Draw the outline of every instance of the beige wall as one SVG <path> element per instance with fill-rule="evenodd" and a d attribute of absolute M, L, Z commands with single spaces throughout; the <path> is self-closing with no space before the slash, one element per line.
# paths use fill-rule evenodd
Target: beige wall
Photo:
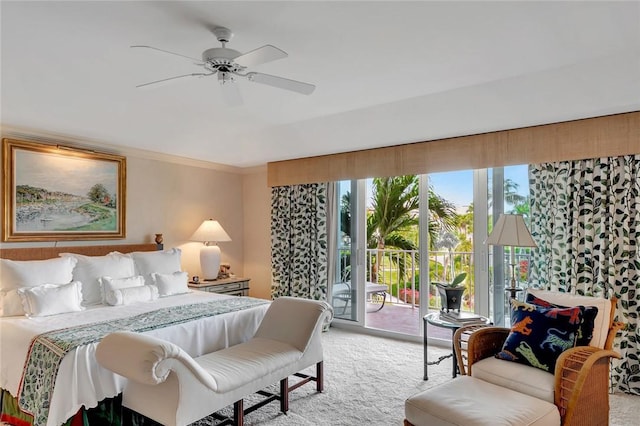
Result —
<path fill-rule="evenodd" d="M 199 254 L 200 243 L 187 241 L 204 219 L 213 218 L 218 220 L 230 236 L 233 241 L 220 244 L 223 262 L 231 263 L 232 272 L 239 276 L 246 276 L 244 265 L 245 232 L 244 210 L 253 211 L 249 201 L 243 201 L 243 175 L 240 168 L 235 171 L 219 170 L 213 164 L 209 168 L 201 162 L 194 165 L 185 164 L 184 159 L 168 160 L 149 159 L 141 155 L 133 155 L 109 148 L 108 152 L 125 155 L 127 159 L 127 238 L 123 240 L 81 241 L 77 242 L 68 241 L 60 242 L 58 246 L 89 245 L 152 242 L 156 233 L 163 233 L 165 248 L 178 247 L 183 250 L 182 260 L 183 268 L 191 275 L 200 275 Z M 56 242 L 34 242 L 30 243 L 1 243 L 2 247 L 54 246 Z M 263 186 L 266 191 L 266 170 L 261 177 Z M 265 263 L 269 265 L 269 253 L 267 249 Z M 268 235 L 268 215 L 265 221 Z M 254 226 L 252 233 L 258 234 Z M 251 271 L 259 270 L 254 266 Z M 254 222 L 257 217 L 253 212 Z"/>
<path fill-rule="evenodd" d="M 163 233 L 165 248 L 180 247 L 183 251 L 182 261 L 184 270 L 188 271 L 190 276 L 201 275 L 199 263 L 199 251 L 201 243 L 187 241 L 204 219 L 212 218 L 219 221 L 233 241 L 221 243 L 222 261 L 230 263 L 232 272 L 240 276 L 244 276 L 243 261 L 243 235 L 242 174 L 223 172 L 199 167 L 189 166 L 154 160 L 127 157 L 128 176 L 127 189 L 127 241 L 134 242 L 151 240 L 155 233 Z"/>
<path fill-rule="evenodd" d="M 251 285 L 250 296 L 270 299 L 271 271 L 270 228 L 270 213 L 271 191 L 267 184 L 267 177 L 266 166 L 259 171 L 244 175 L 243 180 L 244 231 L 244 270 L 245 276 L 251 278 Z"/>

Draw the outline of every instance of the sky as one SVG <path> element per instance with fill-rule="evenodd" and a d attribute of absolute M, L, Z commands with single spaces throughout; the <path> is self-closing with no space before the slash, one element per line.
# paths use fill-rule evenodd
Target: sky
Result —
<path fill-rule="evenodd" d="M 431 183 L 437 193 L 449 201 L 453 202 L 458 208 L 464 207 L 462 211 L 473 201 L 473 170 L 466 170 L 462 171 L 429 174 L 430 183 Z M 505 179 L 512 179 L 518 186 L 518 192 L 524 195 L 528 194 L 528 185 L 527 168 L 524 164 L 520 166 L 509 166 L 504 168 Z"/>
<path fill-rule="evenodd" d="M 465 212 L 467 207 L 473 200 L 473 170 L 465 170 L 452 172 L 436 173 L 429 175 L 430 182 L 433 186 L 436 192 L 447 200 L 453 202 L 456 206 L 459 213 Z M 505 179 L 512 179 L 518 186 L 518 192 L 523 195 L 528 195 L 528 186 L 527 165 L 505 166 L 504 171 Z M 372 179 L 367 179 L 367 197 L 370 197 L 372 192 Z M 340 189 L 341 191 L 341 196 L 350 189 L 349 185 L 342 185 Z"/>
<path fill-rule="evenodd" d="M 116 194 L 117 178 L 117 166 L 114 162 L 98 161 L 90 159 L 45 153 L 33 152 L 25 150 L 16 150 L 16 169 L 15 173 L 16 185 L 28 185 L 46 189 L 53 192 L 58 191 L 84 197 L 95 183 L 102 183 L 110 194 Z"/>

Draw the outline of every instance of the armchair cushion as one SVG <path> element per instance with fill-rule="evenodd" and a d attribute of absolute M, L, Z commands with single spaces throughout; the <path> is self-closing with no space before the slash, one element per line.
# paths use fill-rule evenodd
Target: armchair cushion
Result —
<path fill-rule="evenodd" d="M 588 346 L 592 339 L 595 324 L 595 320 L 598 313 L 598 308 L 595 306 L 581 306 L 582 310 L 582 320 L 578 328 L 576 342 L 576 346 Z M 552 303 L 536 296 L 528 292 L 525 301 L 534 305 L 549 308 L 566 308 L 569 306 L 564 306 Z"/>
<path fill-rule="evenodd" d="M 500 352 L 496 354 L 497 358 L 529 365 L 553 373 L 558 356 L 565 350 L 575 346 L 577 330 L 582 320 L 582 309 L 578 306 L 570 308 L 545 308 L 511 299 L 512 310 L 511 317 L 512 325 L 511 330 Z"/>
<path fill-rule="evenodd" d="M 554 401 L 554 388 L 555 378 L 553 374 L 530 366 L 513 362 L 507 362 L 493 357 L 489 357 L 473 363 L 472 377 L 540 399 L 553 403 Z"/>

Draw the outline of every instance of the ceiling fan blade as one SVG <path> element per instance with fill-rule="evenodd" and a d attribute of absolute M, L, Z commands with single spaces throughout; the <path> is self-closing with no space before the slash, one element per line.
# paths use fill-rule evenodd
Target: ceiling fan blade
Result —
<path fill-rule="evenodd" d="M 251 81 L 276 87 L 296 92 L 307 95 L 311 94 L 315 89 L 315 85 L 285 78 L 261 73 L 251 72 L 247 74 L 247 78 Z"/>
<path fill-rule="evenodd" d="M 159 83 L 166 83 L 171 81 L 174 80 L 186 77 L 201 77 L 213 75 L 215 73 L 193 73 L 189 74 L 177 76 L 176 76 L 163 79 L 137 85 L 136 88 L 145 88 L 152 85 L 158 85 L 155 87 L 158 87 L 162 85 Z"/>
<path fill-rule="evenodd" d="M 134 45 L 129 47 L 134 48 L 142 48 L 154 50 L 160 52 L 169 54 L 182 57 L 190 60 L 194 62 L 199 65 L 203 65 L 204 64 L 202 60 L 200 59 L 194 58 L 177 53 L 145 45 Z"/>
<path fill-rule="evenodd" d="M 240 93 L 239 89 L 232 76 L 229 73 L 221 72 L 217 74 L 221 89 L 223 99 L 228 106 L 238 106 L 243 104 L 243 100 Z"/>
<path fill-rule="evenodd" d="M 284 58 L 288 56 L 288 54 L 275 46 L 270 45 L 266 45 L 234 58 L 234 62 L 245 67 L 249 67 L 272 61 Z"/>

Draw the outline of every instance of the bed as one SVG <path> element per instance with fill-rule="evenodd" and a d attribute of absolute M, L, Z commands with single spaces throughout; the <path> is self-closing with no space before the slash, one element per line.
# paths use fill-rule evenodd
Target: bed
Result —
<path fill-rule="evenodd" d="M 56 426 L 66 423 L 84 409 L 95 407 L 101 402 L 118 396 L 126 383 L 125 379 L 99 366 L 94 356 L 97 343 L 102 336 L 119 329 L 141 332 L 174 342 L 193 357 L 246 341 L 253 335 L 268 307 L 268 301 L 187 290 L 185 272 L 171 270 L 179 267 L 179 249 L 159 250 L 155 244 L 78 247 L 0 249 L 2 261 L 0 317 L 0 388 L 20 402 L 20 407 L 34 416 L 30 419 L 34 425 Z M 63 264 L 68 257 L 67 263 L 73 263 L 71 283 L 43 284 L 43 280 L 67 280 L 67 275 L 56 278 L 57 271 L 42 270 L 46 278 L 39 278 L 33 273 L 35 285 L 15 290 L 8 284 L 7 271 L 13 268 L 17 270 L 40 271 L 41 264 L 33 261 L 45 260 L 46 264 Z M 26 314 L 12 315 L 10 300 L 17 291 Z M 87 270 L 100 276 L 97 283 L 87 276 Z M 11 413 L 2 412 L 4 420 L 12 421 Z M 128 259 L 135 260 L 131 277 L 130 263 Z M 105 267 L 110 266 L 109 272 L 117 278 L 105 274 Z M 88 303 L 87 297 L 93 298 L 93 303 Z M 77 296 L 83 300 L 73 302 Z"/>

